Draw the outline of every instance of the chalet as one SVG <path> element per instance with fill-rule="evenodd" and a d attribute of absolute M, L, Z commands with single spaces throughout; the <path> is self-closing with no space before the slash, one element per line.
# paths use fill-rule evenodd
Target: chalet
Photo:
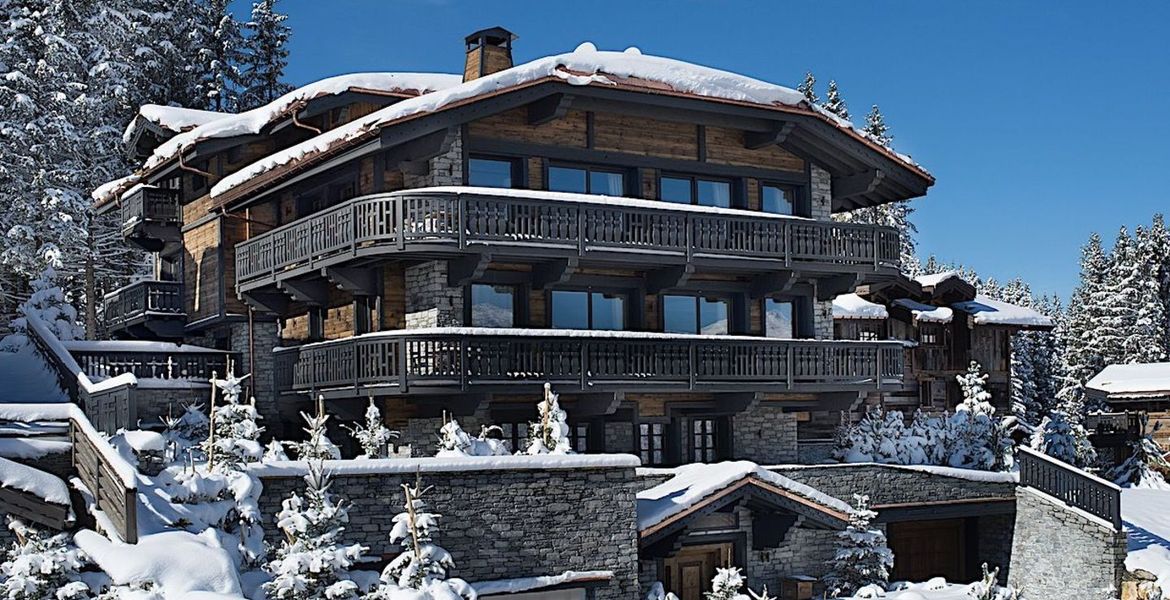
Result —
<path fill-rule="evenodd" d="M 1090 416 L 1094 430 L 1105 429 L 1128 432 L 1130 438 L 1135 434 L 1150 435 L 1164 448 L 1170 446 L 1170 363 L 1109 365 L 1085 384 L 1086 398 L 1103 402 L 1115 414 L 1107 416 Z M 1128 415 L 1141 416 L 1137 423 Z"/>
<path fill-rule="evenodd" d="M 901 561 L 897 577 L 975 579 L 979 560 L 991 560 L 1023 578 L 1060 569 L 1032 550 L 1065 513 L 1082 518 L 1052 497 L 1086 475 L 1038 457 L 1028 458 L 1022 486 L 1009 476 L 869 465 L 802 466 L 799 441 L 816 435 L 833 416 L 878 396 L 932 404 L 953 401 L 944 382 L 975 357 L 1007 384 L 1007 337 L 1021 327 L 1051 327 L 1002 320 L 1015 309 L 978 296 L 955 276 L 912 281 L 900 275 L 898 232 L 886 227 L 835 222 L 833 214 L 921 197 L 935 181 L 926 170 L 783 86 L 637 51 L 605 52 L 585 43 L 572 52 L 514 65 L 512 33 L 494 27 L 466 37 L 463 75 L 379 73 L 338 76 L 305 86 L 251 112 L 217 117 L 145 109 L 127 131 L 128 154 L 145 157 L 135 174 L 94 191 L 97 210 L 119 212 L 126 239 L 154 254 L 154 276 L 107 295 L 103 319 L 112 342 L 65 348 L 32 323 L 32 335 L 83 408 L 56 415 L 73 437 L 75 470 L 128 542 L 135 533 L 136 477 L 106 481 L 122 459 L 93 431 L 154 426 L 186 399 L 205 392 L 210 371 L 243 370 L 268 434 L 287 439 L 301 433 L 298 413 L 320 398 L 336 421 L 356 421 L 371 398 L 400 435 L 398 452 L 430 457 L 443 414 L 457 415 L 466 430 L 498 423 L 513 447 L 523 446 L 542 386 L 551 382 L 567 411 L 576 455 L 563 461 L 515 460 L 440 464 L 426 457 L 332 465 L 337 491 L 352 501 L 351 531 L 378 553 L 390 553 L 385 529 L 398 480 L 426 471 L 444 513 L 467 525 L 449 544 L 470 581 L 495 581 L 502 574 L 552 577 L 558 596 L 496 581 L 488 590 L 522 589 L 530 598 L 635 598 L 657 579 L 689 600 L 700 598 L 715 565 L 743 564 L 753 585 L 788 586 L 795 598 L 810 598 L 809 578 L 822 577 L 853 492 L 870 493 Z M 1078 589 L 1072 580 L 1117 583 L 1116 547 L 1125 548 L 1117 494 L 1110 490 L 1064 499 L 1093 518 L 1061 540 L 1103 568 L 1029 586 L 1034 590 Z M 303 463 L 255 465 L 269 509 L 301 484 Z M 485 558 L 482 544 L 499 523 L 512 528 Z M 843 301 L 866 316 L 836 314 Z M 11 506 L 38 502 L 13 492 Z"/>

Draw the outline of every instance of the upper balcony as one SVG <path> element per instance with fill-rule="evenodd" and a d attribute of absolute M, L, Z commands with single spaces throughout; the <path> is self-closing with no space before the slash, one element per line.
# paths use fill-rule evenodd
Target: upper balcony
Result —
<path fill-rule="evenodd" d="M 462 187 L 418 189 L 359 197 L 245 241 L 236 247 L 236 286 L 241 294 L 283 282 L 318 275 L 325 267 L 352 266 L 380 257 L 442 258 L 473 254 L 518 262 L 537 262 L 564 258 L 601 263 L 648 267 L 691 265 L 746 272 L 790 270 L 822 276 L 875 273 L 894 275 L 899 269 L 899 235 L 892 228 L 811 220 L 759 212 L 613 197 L 521 190 Z"/>
<path fill-rule="evenodd" d="M 104 315 L 108 334 L 125 338 L 182 338 L 186 317 L 183 305 L 182 289 L 180 282 L 156 281 L 137 281 L 108 294 L 104 297 Z"/>
<path fill-rule="evenodd" d="M 161 252 L 169 244 L 175 244 L 181 241 L 181 215 L 178 200 L 178 191 L 150 186 L 140 185 L 128 192 L 123 198 L 121 206 L 122 233 L 127 240 L 150 252 Z"/>
<path fill-rule="evenodd" d="M 276 385 L 282 392 L 310 392 L 332 397 L 359 397 L 402 393 L 431 394 L 521 392 L 523 385 L 535 389 L 547 382 L 566 392 L 811 392 L 870 391 L 901 386 L 903 373 L 903 345 L 897 342 L 865 342 L 572 330 L 464 328 L 441 328 L 383 332 L 277 350 Z"/>

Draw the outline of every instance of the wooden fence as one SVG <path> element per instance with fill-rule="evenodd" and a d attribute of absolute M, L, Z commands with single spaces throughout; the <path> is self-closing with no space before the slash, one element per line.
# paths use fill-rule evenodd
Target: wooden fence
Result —
<path fill-rule="evenodd" d="M 1031 487 L 1083 511 L 1109 522 L 1115 530 L 1120 531 L 1122 527 L 1121 509 L 1121 489 L 1113 484 L 1051 457 L 1024 447 L 1020 447 L 1018 457 L 1020 472 L 1020 485 Z"/>
<path fill-rule="evenodd" d="M 137 487 L 133 469 L 97 432 L 82 413 L 71 415 L 70 424 L 70 436 L 73 447 L 73 466 L 79 478 L 92 495 L 97 507 L 105 513 L 116 533 L 127 543 L 136 543 L 138 538 L 137 523 Z"/>

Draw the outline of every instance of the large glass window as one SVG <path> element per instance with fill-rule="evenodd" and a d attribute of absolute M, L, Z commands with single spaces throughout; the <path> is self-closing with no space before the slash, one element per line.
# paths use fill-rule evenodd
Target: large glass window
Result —
<path fill-rule="evenodd" d="M 761 188 L 761 209 L 765 212 L 777 214 L 793 215 L 795 207 L 795 189 L 790 187 L 786 187 L 774 185 L 763 185 Z"/>
<path fill-rule="evenodd" d="M 509 328 L 514 326 L 514 304 L 515 296 L 514 289 L 510 286 L 499 286 L 483 284 L 473 284 L 471 288 L 470 325 L 476 327 L 488 327 Z"/>
<path fill-rule="evenodd" d="M 589 167 L 578 167 L 550 166 L 548 170 L 549 175 L 548 189 L 552 191 L 584 193 L 614 196 L 624 196 L 624 175 L 620 172 L 602 170 Z"/>
<path fill-rule="evenodd" d="M 666 295 L 662 297 L 664 331 L 668 333 L 681 333 L 715 335 L 727 334 L 729 330 L 730 303 L 726 299 L 692 296 Z"/>
<path fill-rule="evenodd" d="M 732 188 L 731 183 L 727 181 L 687 177 L 671 176 L 664 176 L 659 179 L 659 196 L 661 200 L 678 203 L 720 207 L 731 207 Z"/>
<path fill-rule="evenodd" d="M 553 328 L 564 329 L 625 330 L 625 298 L 619 295 L 596 292 L 557 290 L 551 293 L 551 323 Z"/>
<path fill-rule="evenodd" d="M 509 188 L 513 187 L 513 176 L 515 168 L 515 161 L 505 159 L 471 158 L 469 162 L 469 170 L 468 177 L 469 185 L 487 187 Z"/>
<path fill-rule="evenodd" d="M 640 423 L 639 428 L 639 454 L 643 465 L 662 465 L 665 461 L 664 447 L 665 443 L 665 424 L 659 423 Z"/>
<path fill-rule="evenodd" d="M 764 332 L 766 337 L 777 338 L 794 338 L 796 332 L 794 303 L 790 301 L 767 298 L 764 302 Z"/>
<path fill-rule="evenodd" d="M 589 427 L 589 423 L 577 423 L 570 426 L 570 441 L 572 447 L 575 452 L 583 454 L 589 451 L 588 443 Z"/>

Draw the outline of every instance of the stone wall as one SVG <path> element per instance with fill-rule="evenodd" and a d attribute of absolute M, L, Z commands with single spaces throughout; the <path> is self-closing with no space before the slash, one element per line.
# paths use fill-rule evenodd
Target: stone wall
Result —
<path fill-rule="evenodd" d="M 436 542 L 451 552 L 456 566 L 449 574 L 471 582 L 562 573 L 567 570 L 609 570 L 615 573 L 614 581 L 598 591 L 597 598 L 627 600 L 638 595 L 636 509 L 635 495 L 639 486 L 633 467 L 540 468 L 434 472 L 425 460 L 410 460 L 413 468 L 401 467 L 390 473 L 334 474 L 331 492 L 349 504 L 349 524 L 343 541 L 369 546 L 369 556 L 389 558 L 400 550 L 388 540 L 393 518 L 404 502 L 399 484 L 414 481 L 416 469 L 421 469 L 424 485 L 433 487 L 426 498 L 430 509 L 442 515 Z M 303 490 L 303 480 L 284 471 L 276 478 L 258 469 L 264 487 L 259 502 L 262 514 L 274 516 L 289 493 Z M 281 535 L 272 521 L 264 523 L 266 539 L 273 543 Z"/>
<path fill-rule="evenodd" d="M 431 261 L 407 267 L 405 271 L 406 311 L 406 328 L 455 327 L 463 325 L 463 289 L 448 286 L 448 270 L 446 261 Z"/>
<path fill-rule="evenodd" d="M 131 401 L 135 403 L 139 428 L 158 429 L 162 427 L 164 417 L 169 415 L 178 416 L 182 415 L 186 406 L 194 404 L 203 405 L 205 414 L 210 400 L 210 385 L 205 384 L 187 387 L 159 387 L 141 386 L 131 390 Z"/>
<path fill-rule="evenodd" d="M 796 416 L 792 414 L 785 414 L 781 406 L 765 402 L 761 402 L 732 417 L 732 436 L 734 447 L 734 458 L 738 460 L 748 460 L 761 464 L 778 464 L 794 462 L 797 458 L 797 423 Z"/>
<path fill-rule="evenodd" d="M 464 184 L 462 141 L 461 135 L 457 135 L 447 152 L 428 161 L 428 168 L 426 173 L 422 175 L 404 174 L 404 183 L 407 188 L 414 188 L 434 186 L 458 186 Z"/>
<path fill-rule="evenodd" d="M 997 498 L 1010 498 L 1014 496 L 1015 483 L 1006 476 L 973 472 L 966 478 L 961 470 L 949 470 L 959 476 L 944 475 L 948 470 L 941 469 L 936 472 L 927 472 L 913 468 L 868 464 L 838 464 L 834 465 L 798 465 L 777 467 L 774 471 L 791 479 L 804 483 L 832 496 L 848 501 L 856 493 L 869 495 L 871 504 L 892 504 Z"/>
<path fill-rule="evenodd" d="M 634 426 L 627 422 L 608 421 L 604 423 L 605 449 L 608 452 L 627 452 L 636 453 L 637 451 L 634 434 Z"/>
<path fill-rule="evenodd" d="M 1049 600 L 1080 600 L 1115 597 L 1121 581 L 1127 549 L 1127 533 L 1115 531 L 1103 521 L 1076 510 L 1053 498 L 1030 488 L 1020 488 L 1017 492 L 1017 507 L 1009 583 L 1023 589 L 1027 596 Z"/>
<path fill-rule="evenodd" d="M 813 298 L 812 302 L 813 316 L 814 338 L 820 340 L 828 340 L 833 339 L 834 333 L 832 309 L 832 301 L 820 301 Z"/>
<path fill-rule="evenodd" d="M 273 349 L 280 345 L 280 336 L 277 320 L 255 317 L 250 330 L 247 322 L 230 324 L 230 348 L 238 354 L 239 363 L 236 367 L 237 374 L 252 373 L 245 383 L 256 400 L 257 410 L 263 418 L 268 435 L 283 437 L 274 376 L 275 356 Z M 250 371 L 254 364 L 255 372 Z"/>
<path fill-rule="evenodd" d="M 802 575 L 820 578 L 826 574 L 829 560 L 833 558 L 836 550 L 838 532 L 809 522 L 805 517 L 798 517 L 796 523 L 788 530 L 779 548 L 752 549 L 751 511 L 739 507 L 740 527 L 746 534 L 747 563 L 745 570 L 751 589 L 759 590 L 765 586 L 774 594 L 781 592 L 781 579 L 787 576 Z"/>
<path fill-rule="evenodd" d="M 832 201 L 831 174 L 817 165 L 813 164 L 810 166 L 811 186 L 811 207 L 810 216 L 815 219 L 822 220 L 830 220 L 832 212 Z"/>

